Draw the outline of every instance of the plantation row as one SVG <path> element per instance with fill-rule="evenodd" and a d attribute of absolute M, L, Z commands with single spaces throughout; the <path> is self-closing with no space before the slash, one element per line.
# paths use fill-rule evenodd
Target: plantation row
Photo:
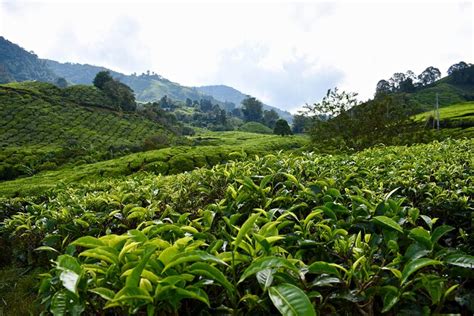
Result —
<path fill-rule="evenodd" d="M 156 123 L 134 114 L 121 113 L 98 108 L 89 108 L 73 102 L 61 96 L 58 91 L 41 91 L 28 90 L 0 85 L 0 180 L 16 178 L 20 175 L 31 175 L 43 170 L 54 169 L 58 166 L 71 161 L 78 163 L 92 162 L 109 158 L 125 153 L 142 150 L 147 139 L 153 136 L 160 135 L 163 147 L 167 145 L 172 137 L 172 133 Z M 34 82 L 17 86 L 35 87 Z M 50 85 L 37 83 L 40 88 L 49 87 Z"/>
<path fill-rule="evenodd" d="M 474 270 L 473 244 L 474 207 L 473 140 L 457 140 L 410 147 L 373 148 L 353 155 L 322 156 L 311 154 L 293 156 L 281 153 L 171 176 L 162 176 L 140 173 L 126 179 L 108 179 L 84 184 L 62 185 L 36 197 L 4 199 L 0 205 L 4 219 L 1 229 L 6 258 L 12 257 L 33 267 L 48 266 L 48 259 L 55 260 L 48 273 L 43 274 L 39 293 L 44 309 L 56 314 L 177 314 L 267 314 L 279 312 L 284 315 L 347 314 L 371 315 L 386 312 L 391 314 L 472 313 Z"/>

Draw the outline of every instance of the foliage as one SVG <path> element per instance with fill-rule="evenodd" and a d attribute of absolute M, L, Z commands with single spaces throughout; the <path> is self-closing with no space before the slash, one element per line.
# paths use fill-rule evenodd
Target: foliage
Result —
<path fill-rule="evenodd" d="M 292 135 L 292 132 L 289 125 L 287 121 L 283 119 L 278 119 L 280 120 L 276 121 L 273 133 L 281 136 Z"/>
<path fill-rule="evenodd" d="M 299 113 L 301 114 L 294 115 L 293 120 L 292 128 L 292 132 L 297 134 L 307 132 L 307 131 L 310 127 L 312 122 L 312 119 L 308 116 L 303 113 Z"/>
<path fill-rule="evenodd" d="M 97 73 L 97 74 L 93 81 L 95 87 L 103 91 L 118 108 L 123 110 L 132 112 L 136 110 L 136 106 L 134 93 L 132 89 L 128 86 L 124 84 L 119 81 L 112 78 L 109 71 L 102 71 Z"/>
<path fill-rule="evenodd" d="M 11 82 L 19 81 L 36 80 L 48 82 L 53 82 L 58 78 L 47 66 L 44 61 L 38 58 L 33 52 L 29 52 L 17 45 L 0 36 L 0 84 Z"/>
<path fill-rule="evenodd" d="M 258 122 L 247 122 L 238 128 L 239 131 L 249 132 L 251 133 L 270 134 L 272 133 L 272 129 Z"/>
<path fill-rule="evenodd" d="M 348 111 L 341 111 L 338 116 L 325 121 L 319 120 L 315 121 L 310 131 L 311 138 L 315 146 L 321 148 L 340 148 L 338 149 L 350 148 L 358 150 L 382 143 L 388 145 L 396 145 L 416 143 L 421 141 L 425 138 L 430 139 L 430 135 L 422 132 L 422 126 L 413 121 L 410 116 L 413 112 L 410 100 L 402 95 L 384 95 L 353 108 Z M 337 107 L 336 105 L 330 104 L 326 107 Z"/>
<path fill-rule="evenodd" d="M 245 122 L 262 122 L 263 120 L 262 104 L 260 101 L 253 97 L 248 97 L 242 101 L 242 114 L 243 112 Z"/>
<path fill-rule="evenodd" d="M 278 121 L 279 117 L 278 113 L 276 111 L 272 110 L 268 111 L 269 110 L 264 110 L 263 113 L 263 121 L 266 126 L 270 128 L 274 128 L 277 121 Z"/>
<path fill-rule="evenodd" d="M 353 155 L 322 156 L 313 154 L 297 156 L 274 154 L 167 177 L 142 174 L 126 179 L 108 179 L 93 183 L 61 186 L 43 196 L 6 200 L 1 204 L 6 216 L 1 231 L 20 255 L 24 246 L 32 251 L 39 246 L 37 260 L 50 258 L 54 262 L 43 276 L 39 294 L 47 310 L 54 313 L 77 313 L 92 314 L 104 310 L 112 314 L 192 314 L 204 311 L 209 313 L 311 315 L 338 313 L 342 314 L 419 313 L 469 313 L 469 297 L 473 279 L 472 217 L 474 206 L 471 199 L 473 175 L 470 166 L 474 144 L 472 139 L 407 147 L 383 147 L 370 149 Z"/>
<path fill-rule="evenodd" d="M 22 82 L 0 86 L 0 180 L 12 179 L 22 175 L 32 175 L 42 170 L 53 169 L 64 164 L 94 162 L 119 156 L 129 153 L 143 150 L 144 141 L 151 136 L 159 134 L 171 141 L 175 138 L 170 130 L 138 114 L 125 114 L 103 108 L 112 108 L 112 102 L 98 89 L 92 86 L 78 85 L 60 89 L 51 84 L 36 82 Z"/>

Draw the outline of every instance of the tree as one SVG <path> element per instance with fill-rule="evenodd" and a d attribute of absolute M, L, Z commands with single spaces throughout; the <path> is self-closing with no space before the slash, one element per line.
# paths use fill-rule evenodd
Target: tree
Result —
<path fill-rule="evenodd" d="M 242 110 L 244 117 L 244 121 L 248 122 L 253 121 L 258 122 L 262 122 L 263 118 L 263 114 L 262 110 L 263 106 L 261 102 L 255 98 L 253 97 L 248 97 L 242 101 Z"/>
<path fill-rule="evenodd" d="M 394 90 L 398 90 L 401 82 L 405 80 L 406 80 L 406 76 L 404 73 L 400 73 L 394 73 L 390 79 L 389 80 L 390 84 L 393 89 Z"/>
<path fill-rule="evenodd" d="M 118 104 L 121 109 L 125 111 L 136 111 L 136 106 L 135 97 L 132 89 L 126 85 L 116 80 L 108 81 L 103 85 L 103 91 L 114 103 Z"/>
<path fill-rule="evenodd" d="M 387 94 L 393 92 L 393 86 L 386 80 L 383 79 L 378 82 L 376 87 L 376 91 L 375 95 L 377 96 Z"/>
<path fill-rule="evenodd" d="M 60 88 L 65 88 L 69 85 L 68 84 L 65 78 L 59 77 L 61 78 L 59 78 L 55 81 L 55 85 Z"/>
<path fill-rule="evenodd" d="M 439 69 L 431 66 L 427 68 L 418 76 L 421 85 L 424 86 L 428 85 L 434 82 L 441 77 L 441 73 Z"/>
<path fill-rule="evenodd" d="M 451 75 L 456 72 L 467 68 L 469 67 L 469 64 L 468 64 L 463 61 L 460 62 L 455 64 L 449 67 L 448 72 L 447 70 L 448 75 Z"/>
<path fill-rule="evenodd" d="M 274 134 L 282 136 L 288 135 L 292 135 L 292 132 L 289 125 L 287 121 L 283 119 L 278 119 L 275 124 L 275 126 L 273 132 Z"/>
<path fill-rule="evenodd" d="M 113 103 L 117 104 L 122 110 L 127 111 L 136 111 L 136 105 L 134 93 L 132 89 L 128 86 L 124 84 L 117 80 L 113 79 L 108 71 L 100 71 L 93 80 L 94 86 L 101 90 L 111 99 Z"/>
<path fill-rule="evenodd" d="M 292 129 L 293 133 L 297 134 L 298 133 L 304 133 L 310 127 L 311 123 L 311 118 L 303 114 L 298 114 L 293 116 L 293 122 Z"/>
<path fill-rule="evenodd" d="M 411 93 L 415 91 L 415 87 L 414 82 L 412 78 L 408 77 L 399 84 L 399 91 L 402 92 Z"/>
<path fill-rule="evenodd" d="M 274 110 L 273 109 L 269 111 L 267 110 L 266 109 L 263 113 L 263 121 L 265 125 L 271 128 L 274 128 L 276 122 L 279 118 L 279 117 L 278 113 Z"/>
<path fill-rule="evenodd" d="M 342 91 L 340 93 L 337 87 L 333 89 L 334 90 L 329 89 L 326 94 L 323 98 L 321 102 L 310 105 L 306 104 L 304 107 L 306 114 L 310 116 L 325 117 L 336 117 L 341 114 L 347 112 L 351 108 L 359 104 L 358 100 L 356 99 L 357 93 L 348 92 Z"/>
<path fill-rule="evenodd" d="M 114 80 L 111 76 L 109 71 L 102 71 L 98 73 L 97 73 L 93 81 L 94 86 L 102 90 L 104 87 L 104 86 L 106 83 Z"/>

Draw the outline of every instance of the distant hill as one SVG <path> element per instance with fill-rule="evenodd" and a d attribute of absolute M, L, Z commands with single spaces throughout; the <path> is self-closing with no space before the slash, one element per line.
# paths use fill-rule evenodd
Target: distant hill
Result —
<path fill-rule="evenodd" d="M 196 87 L 195 89 L 204 94 L 209 95 L 213 97 L 218 100 L 231 102 L 238 105 L 249 95 L 247 95 L 231 87 L 224 85 L 211 85 L 207 86 Z M 269 105 L 264 104 L 263 106 L 264 110 L 274 110 L 278 113 L 280 117 L 290 122 L 292 121 L 292 117 L 291 113 Z"/>
<path fill-rule="evenodd" d="M 47 82 L 52 82 L 58 78 L 51 69 L 49 69 L 45 62 L 32 52 L 27 51 L 18 45 L 11 42 L 0 36 L 0 83 L 4 83 L 16 81 L 37 80 Z"/>
<path fill-rule="evenodd" d="M 10 179 L 23 175 L 31 175 L 41 170 L 54 169 L 64 164 L 71 163 L 78 164 L 103 160 L 146 149 L 146 141 L 158 136 L 160 141 L 166 146 L 175 136 L 169 129 L 136 113 L 129 113 L 116 111 L 112 102 L 99 90 L 92 86 L 78 85 L 60 89 L 52 84 L 40 82 L 22 82 L 0 85 L 0 180 Z"/>
<path fill-rule="evenodd" d="M 198 101 L 202 99 L 210 100 L 213 104 L 217 104 L 228 111 L 232 111 L 247 96 L 239 91 L 227 86 L 213 86 L 217 89 L 211 89 L 213 93 L 206 93 L 209 87 L 187 87 L 171 81 L 157 74 L 148 72 L 139 75 L 135 74 L 128 75 L 108 69 L 104 67 L 86 64 L 70 63 L 62 63 L 52 60 L 40 59 L 33 53 L 26 50 L 0 36 L 0 83 L 17 82 L 32 80 L 47 82 L 53 82 L 60 77 L 64 78 L 71 84 L 90 85 L 98 71 L 110 71 L 111 75 L 133 89 L 135 93 L 137 101 L 144 102 L 158 101 L 165 95 L 172 99 L 184 102 L 188 99 Z M 268 105 L 264 105 L 264 109 L 273 109 L 278 112 L 280 116 L 290 121 L 292 118 L 290 113 Z"/>
<path fill-rule="evenodd" d="M 135 92 L 137 100 L 143 102 L 157 101 L 166 95 L 172 99 L 177 100 L 184 101 L 188 98 L 192 100 L 209 99 L 215 103 L 223 103 L 199 92 L 192 88 L 179 85 L 154 73 L 150 73 L 138 75 L 126 75 L 103 67 L 86 64 L 70 63 L 61 63 L 51 60 L 44 60 L 46 64 L 55 73 L 73 84 L 91 84 L 96 74 L 101 71 L 109 71 L 113 77 L 130 86 Z"/>

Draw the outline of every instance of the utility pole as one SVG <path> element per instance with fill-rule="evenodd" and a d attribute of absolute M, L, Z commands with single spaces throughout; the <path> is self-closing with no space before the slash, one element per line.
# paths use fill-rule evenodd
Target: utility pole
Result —
<path fill-rule="evenodd" d="M 436 125 L 438 132 L 440 128 L 440 121 L 439 104 L 439 100 L 438 93 L 436 93 L 436 104 L 435 108 L 436 108 L 435 112 L 436 118 Z"/>

